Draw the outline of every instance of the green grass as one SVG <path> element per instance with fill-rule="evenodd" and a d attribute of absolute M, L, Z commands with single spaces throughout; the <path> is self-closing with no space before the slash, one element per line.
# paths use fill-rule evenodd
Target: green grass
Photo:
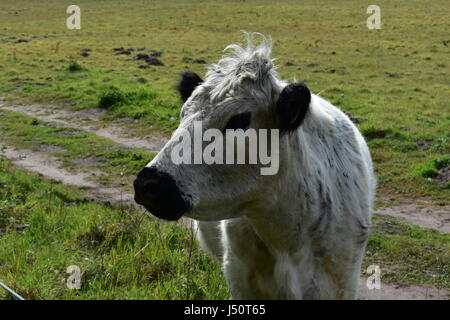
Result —
<path fill-rule="evenodd" d="M 7 161 L 0 157 L 0 229 L 6 228 L 6 234 L 0 236 L 0 279 L 28 299 L 228 299 L 228 292 L 218 265 L 200 251 L 193 237 L 192 231 L 179 223 L 164 223 L 127 207 L 108 207 L 84 200 L 83 191 L 48 182 L 39 176 L 16 169 Z M 66 270 L 71 265 L 78 265 L 83 273 L 80 290 L 69 290 L 66 285 L 68 277 Z M 0 300 L 8 297 L 4 290 L 0 290 Z M 16 231 L 20 227 L 25 230 Z"/>
<path fill-rule="evenodd" d="M 446 155 L 437 158 L 432 161 L 428 161 L 428 162 L 420 165 L 416 168 L 416 172 L 417 176 L 425 178 L 432 179 L 437 177 L 440 169 L 450 167 L 450 155 Z M 448 181 L 446 185 L 442 186 L 445 187 L 450 188 L 450 181 Z"/>
<path fill-rule="evenodd" d="M 363 267 L 367 267 L 372 264 L 380 265 L 382 272 L 382 282 L 390 282 L 405 283 L 419 285 L 432 285 L 449 290 L 450 286 L 450 235 L 433 230 L 417 227 L 410 224 L 401 222 L 395 219 L 385 217 L 375 216 L 373 220 L 373 225 L 372 234 L 368 243 Z"/>

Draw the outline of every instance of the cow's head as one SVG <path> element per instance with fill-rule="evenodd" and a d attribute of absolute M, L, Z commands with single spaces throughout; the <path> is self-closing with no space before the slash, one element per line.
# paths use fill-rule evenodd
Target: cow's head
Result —
<path fill-rule="evenodd" d="M 288 136 L 300 126 L 307 113 L 311 98 L 308 88 L 302 83 L 288 84 L 280 80 L 270 57 L 271 49 L 271 41 L 262 35 L 261 45 L 253 46 L 252 35 L 247 35 L 248 44 L 246 48 L 236 45 L 230 45 L 227 49 L 232 51 L 232 55 L 225 56 L 218 63 L 209 66 L 204 82 L 197 74 L 190 72 L 183 73 L 178 89 L 184 102 L 181 112 L 179 127 L 173 134 L 170 140 L 158 154 L 138 175 L 134 183 L 136 201 L 158 217 L 169 220 L 177 220 L 183 215 L 200 220 L 219 220 L 238 217 L 257 207 L 268 200 L 276 194 L 278 184 L 285 183 Z M 201 122 L 202 134 L 208 129 L 215 129 L 216 133 L 224 132 L 228 129 L 268 129 L 267 149 L 271 150 L 270 129 L 280 129 L 279 170 L 276 175 L 261 175 L 262 164 L 225 164 L 227 139 L 224 133 L 223 138 L 224 164 L 195 164 L 195 147 L 200 140 L 201 152 L 209 143 L 205 137 L 195 135 L 195 127 Z M 182 154 L 183 158 L 192 160 L 190 164 L 174 162 L 173 155 L 179 153 L 181 141 L 191 146 L 192 154 Z M 247 148 L 245 158 L 249 159 L 250 148 Z"/>

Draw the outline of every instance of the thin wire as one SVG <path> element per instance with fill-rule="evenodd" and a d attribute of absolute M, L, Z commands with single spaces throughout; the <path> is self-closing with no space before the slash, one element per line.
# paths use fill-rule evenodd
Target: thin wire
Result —
<path fill-rule="evenodd" d="M 15 292 L 10 288 L 4 284 L 5 283 L 0 282 L 0 287 L 1 287 L 11 294 L 12 295 L 19 300 L 25 300 L 24 298 Z"/>

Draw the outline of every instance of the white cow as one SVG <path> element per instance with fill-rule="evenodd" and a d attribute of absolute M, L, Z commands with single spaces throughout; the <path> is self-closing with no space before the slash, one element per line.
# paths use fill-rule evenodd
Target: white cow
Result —
<path fill-rule="evenodd" d="M 247 34 L 247 46 L 231 45 L 226 48 L 232 53 L 209 67 L 204 81 L 193 73 L 185 72 L 178 88 L 185 102 L 182 108 L 180 126 L 162 150 L 138 175 L 134 183 L 136 200 L 156 216 L 169 220 L 178 220 L 182 215 L 197 220 L 198 237 L 203 248 L 220 261 L 233 298 L 241 299 L 356 299 L 361 265 L 371 224 L 371 215 L 375 192 L 375 181 L 370 154 L 363 137 L 347 116 L 329 102 L 311 93 L 305 84 L 298 82 L 290 84 L 280 79 L 271 59 L 271 40 L 263 36 L 258 47 L 252 41 L 256 34 Z M 231 129 L 280 129 L 279 169 L 276 175 L 260 175 L 259 165 L 193 164 L 174 164 L 170 155 L 179 141 L 182 130 L 192 132 L 193 121 L 202 121 L 203 128 Z"/>

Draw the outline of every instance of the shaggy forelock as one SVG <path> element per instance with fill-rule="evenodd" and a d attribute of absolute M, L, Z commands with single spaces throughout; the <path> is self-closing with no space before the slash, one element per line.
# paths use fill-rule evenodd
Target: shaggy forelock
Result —
<path fill-rule="evenodd" d="M 247 42 L 246 48 L 240 44 L 231 44 L 225 48 L 226 54 L 220 59 L 218 63 L 210 65 L 207 72 L 202 92 L 208 95 L 211 102 L 216 102 L 222 100 L 228 95 L 236 96 L 240 94 L 247 97 L 252 97 L 258 99 L 262 99 L 266 101 L 272 97 L 274 89 L 280 81 L 278 74 L 275 69 L 274 61 L 271 57 L 272 42 L 270 38 L 258 33 L 250 33 L 244 32 Z M 253 40 L 256 36 L 262 39 L 257 46 Z"/>

